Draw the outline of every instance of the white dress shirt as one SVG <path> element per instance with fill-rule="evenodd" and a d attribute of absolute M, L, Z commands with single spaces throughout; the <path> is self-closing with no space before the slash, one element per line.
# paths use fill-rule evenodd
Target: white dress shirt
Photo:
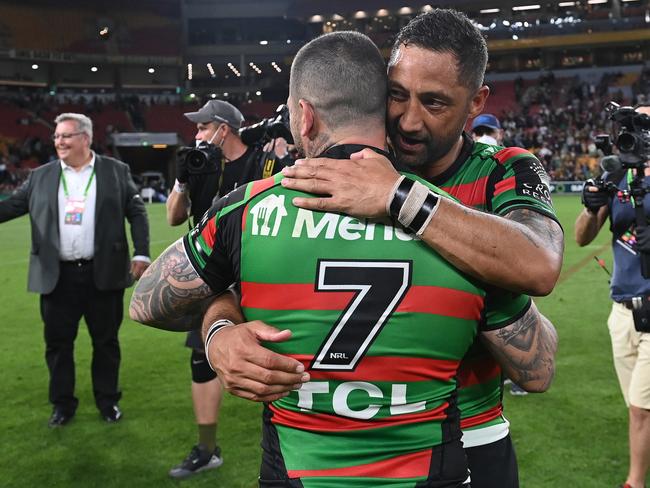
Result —
<path fill-rule="evenodd" d="M 92 259 L 94 254 L 95 211 L 96 207 L 96 183 L 97 179 L 95 174 L 92 179 L 85 198 L 85 205 L 81 225 L 65 224 L 65 217 L 66 197 L 63 182 L 59 181 L 58 196 L 58 215 L 60 260 L 69 261 L 81 259 Z M 69 198 L 82 199 L 90 178 L 93 174 L 96 158 L 95 153 L 92 152 L 91 162 L 78 171 L 68 165 L 60 159 L 62 174 L 65 179 Z"/>

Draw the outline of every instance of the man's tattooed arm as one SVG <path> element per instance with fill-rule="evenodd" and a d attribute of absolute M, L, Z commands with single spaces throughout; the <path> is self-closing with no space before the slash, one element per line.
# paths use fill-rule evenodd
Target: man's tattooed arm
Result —
<path fill-rule="evenodd" d="M 181 238 L 164 251 L 149 267 L 140 279 L 133 293 L 129 309 L 129 315 L 133 320 L 158 328 L 175 331 L 183 331 L 188 330 L 200 323 L 203 312 L 203 306 L 204 299 L 215 294 L 210 287 L 199 277 L 190 262 L 185 252 Z"/>
<path fill-rule="evenodd" d="M 505 217 L 523 225 L 526 229 L 521 231 L 523 235 L 537 247 L 542 247 L 550 250 L 561 258 L 563 254 L 564 244 L 564 238 L 562 230 L 559 224 L 551 218 L 531 209 L 522 208 L 514 210 L 506 214 Z"/>
<path fill-rule="evenodd" d="M 557 349 L 558 339 L 556 331 L 550 321 L 539 312 L 533 302 L 527 313 L 517 321 L 501 329 L 482 332 L 482 337 L 485 344 L 495 358 L 500 364 L 506 376 L 510 378 L 513 382 L 530 392 L 542 392 L 548 389 L 553 378 L 555 369 L 555 356 Z"/>

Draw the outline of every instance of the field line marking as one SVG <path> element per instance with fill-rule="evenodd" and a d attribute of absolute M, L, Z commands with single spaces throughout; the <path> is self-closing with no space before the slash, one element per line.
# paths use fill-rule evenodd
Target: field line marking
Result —
<path fill-rule="evenodd" d="M 561 273 L 560 277 L 557 284 L 559 284 L 565 281 L 579 271 L 594 259 L 595 256 L 607 250 L 611 245 L 611 243 L 605 243 L 599 247 L 592 253 L 589 254 L 582 259 L 577 263 L 572 266 Z"/>

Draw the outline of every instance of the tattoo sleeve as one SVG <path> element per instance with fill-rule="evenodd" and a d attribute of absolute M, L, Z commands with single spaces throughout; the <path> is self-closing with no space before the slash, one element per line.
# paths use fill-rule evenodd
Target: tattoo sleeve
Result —
<path fill-rule="evenodd" d="M 198 275 L 191 264 L 185 252 L 182 240 L 179 240 L 168 248 L 149 267 L 139 281 L 133 293 L 129 309 L 129 314 L 132 319 L 145 324 L 168 330 L 180 331 L 189 330 L 200 325 L 203 312 L 207 304 L 205 299 L 214 295 L 213 291 Z"/>
<path fill-rule="evenodd" d="M 562 230 L 558 223 L 552 219 L 534 210 L 524 208 L 514 210 L 505 215 L 505 217 L 521 224 L 527 228 L 521 231 L 530 242 L 537 247 L 543 247 L 550 250 L 556 254 L 562 256 L 564 245 L 564 238 Z"/>
<path fill-rule="evenodd" d="M 497 330 L 482 332 L 482 338 L 487 347 L 500 364 L 505 374 L 517 384 L 528 391 L 542 392 L 548 389 L 553 378 L 555 367 L 555 358 L 558 340 L 556 331 L 550 321 L 539 312 L 533 303 L 527 313 L 517 321 L 503 328 Z"/>

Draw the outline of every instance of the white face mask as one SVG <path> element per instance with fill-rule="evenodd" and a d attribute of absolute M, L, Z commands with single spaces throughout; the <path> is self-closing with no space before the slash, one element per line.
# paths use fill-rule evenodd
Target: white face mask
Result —
<path fill-rule="evenodd" d="M 478 142 L 491 145 L 498 145 L 497 140 L 493 137 L 489 135 L 486 134 L 482 136 L 476 141 Z"/>

